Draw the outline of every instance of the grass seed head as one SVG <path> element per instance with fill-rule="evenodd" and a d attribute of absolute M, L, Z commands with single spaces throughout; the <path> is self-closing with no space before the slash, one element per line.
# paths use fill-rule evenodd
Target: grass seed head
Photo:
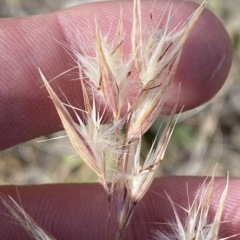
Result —
<path fill-rule="evenodd" d="M 103 35 L 96 19 L 95 43 L 95 55 L 80 54 L 72 50 L 75 54 L 79 69 L 79 78 L 81 82 L 85 106 L 85 122 L 78 117 L 78 125 L 74 122 L 64 105 L 53 91 L 42 73 L 40 72 L 46 87 L 53 101 L 67 133 L 73 145 L 82 159 L 95 171 L 108 194 L 117 193 L 117 202 L 118 230 L 116 239 L 121 239 L 124 230 L 127 226 L 136 205 L 149 189 L 159 165 L 163 158 L 172 130 L 173 117 L 176 112 L 176 105 L 173 109 L 159 142 L 155 139 L 156 150 L 153 146 L 144 161 L 140 160 L 141 139 L 143 135 L 152 125 L 162 110 L 171 84 L 177 71 L 182 49 L 193 27 L 208 1 L 204 0 L 186 22 L 180 23 L 174 29 L 170 29 L 172 14 L 172 6 L 168 4 L 162 16 L 155 22 L 151 14 L 151 27 L 145 27 L 142 21 L 140 0 L 134 0 L 133 7 L 133 18 L 131 38 L 131 52 L 127 56 L 123 50 L 124 32 L 121 10 L 115 37 L 112 41 Z M 111 186 L 108 187 L 106 175 L 106 154 L 107 150 L 116 151 L 114 155 L 116 164 Z M 108 130 L 101 128 L 102 122 L 102 116 L 97 107 L 99 101 L 103 102 L 106 109 L 110 110 L 112 117 L 108 125 Z M 131 98 L 130 83 L 135 82 L 138 87 L 135 91 L 136 95 L 133 102 Z M 166 14 L 167 20 L 163 22 Z M 93 92 L 91 102 L 90 96 Z"/>

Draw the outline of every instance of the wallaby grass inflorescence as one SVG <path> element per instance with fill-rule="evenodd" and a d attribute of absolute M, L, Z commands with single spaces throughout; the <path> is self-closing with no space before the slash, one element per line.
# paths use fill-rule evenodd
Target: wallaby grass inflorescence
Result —
<path fill-rule="evenodd" d="M 116 240 L 122 239 L 124 232 L 127 227 L 136 206 L 147 192 L 153 180 L 159 165 L 162 160 L 172 132 L 177 105 L 173 108 L 161 135 L 156 137 L 145 159 L 141 159 L 141 139 L 145 132 L 151 127 L 163 108 L 168 91 L 177 70 L 180 59 L 182 49 L 193 27 L 209 0 L 205 0 L 185 22 L 181 22 L 173 29 L 169 28 L 173 14 L 170 1 L 160 17 L 156 20 L 150 15 L 152 26 L 145 27 L 141 18 L 141 7 L 140 0 L 133 0 L 133 16 L 131 38 L 131 51 L 127 57 L 123 54 L 124 31 L 121 11 L 114 40 L 110 41 L 107 36 L 103 35 L 98 25 L 96 15 L 96 30 L 94 46 L 95 56 L 90 56 L 71 50 L 75 57 L 79 71 L 79 81 L 82 87 L 82 94 L 84 99 L 85 109 L 78 109 L 66 103 L 62 103 L 51 87 L 41 70 L 39 70 L 42 78 L 69 138 L 82 160 L 96 173 L 107 195 L 109 205 L 108 234 L 110 238 L 112 217 L 111 213 L 115 203 L 117 211 L 117 220 Z M 210 198 L 213 179 L 197 206 L 194 202 L 192 208 L 188 210 L 187 226 L 183 226 L 177 214 L 174 203 L 170 199 L 176 218 L 175 236 L 166 236 L 162 233 L 156 232 L 155 237 L 159 239 L 217 239 L 223 204 L 226 195 L 227 187 L 224 191 L 219 209 L 209 231 L 202 230 L 207 227 L 206 218 L 210 204 Z M 54 239 L 37 225 L 11 197 L 10 200 L 4 200 L 5 205 L 30 234 L 35 239 Z M 107 167 L 107 161 L 110 156 L 115 166 L 110 175 Z M 77 117 L 78 123 L 74 121 L 67 108 L 71 108 Z M 133 80 L 137 82 L 133 98 L 131 90 Z M 104 115 L 110 115 L 107 123 L 103 124 Z M 194 228 L 193 233 L 188 228 Z M 83 117 L 79 118 L 79 111 Z"/>

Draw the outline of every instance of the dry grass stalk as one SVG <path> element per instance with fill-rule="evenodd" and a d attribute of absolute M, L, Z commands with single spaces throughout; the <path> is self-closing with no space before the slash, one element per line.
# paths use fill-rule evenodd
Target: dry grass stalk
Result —
<path fill-rule="evenodd" d="M 214 177 L 212 177 L 209 183 L 206 182 L 207 178 L 203 183 L 199 189 L 194 199 L 192 204 L 186 209 L 180 206 L 186 213 L 186 217 L 184 221 L 181 221 L 177 211 L 176 204 L 172 200 L 168 194 L 167 196 L 173 209 L 175 217 L 175 223 L 169 223 L 174 233 L 164 233 L 159 231 L 155 231 L 154 236 L 154 240 L 226 240 L 238 236 L 239 234 L 224 238 L 219 238 L 219 228 L 221 223 L 221 219 L 226 198 L 228 189 L 228 179 L 224 190 L 219 201 L 217 210 L 213 219 L 210 223 L 209 213 L 211 205 L 211 200 L 214 193 L 214 187 L 213 189 L 214 181 Z"/>
<path fill-rule="evenodd" d="M 134 0 L 133 13 L 133 21 L 131 38 L 132 52 L 126 57 L 123 53 L 123 44 L 124 38 L 122 16 L 121 12 L 114 41 L 110 42 L 108 38 L 103 36 L 96 20 L 95 57 L 79 54 L 73 50 L 79 67 L 79 74 L 85 105 L 85 109 L 81 111 L 84 116 L 84 121 L 78 115 L 78 109 L 70 106 L 74 111 L 78 119 L 78 124 L 74 122 L 65 105 L 54 92 L 41 71 L 39 71 L 46 87 L 54 103 L 63 125 L 72 143 L 79 155 L 98 176 L 108 196 L 109 202 L 109 213 L 111 209 L 111 204 L 114 192 L 116 193 L 117 205 L 117 217 L 118 227 L 115 240 L 121 239 L 134 211 L 135 207 L 149 189 L 159 165 L 163 158 L 172 130 L 173 117 L 176 112 L 176 105 L 172 111 L 167 124 L 159 141 L 156 139 L 145 160 L 140 159 L 141 137 L 149 129 L 159 115 L 165 102 L 167 92 L 177 70 L 183 46 L 197 20 L 208 1 L 204 1 L 186 22 L 180 24 L 173 29 L 169 29 L 172 17 L 172 11 L 171 6 L 167 6 L 161 17 L 155 22 L 151 13 L 152 26 L 147 28 L 143 26 L 141 18 L 141 9 L 140 0 Z M 116 165 L 113 176 L 107 176 L 106 156 L 108 152 L 112 154 Z M 105 110 L 111 112 L 112 117 L 108 124 L 102 125 L 103 115 L 99 109 L 100 102 L 104 104 Z M 139 83 L 134 100 L 130 96 L 130 84 L 133 80 Z M 163 18 L 167 16 L 167 20 L 163 24 Z"/>

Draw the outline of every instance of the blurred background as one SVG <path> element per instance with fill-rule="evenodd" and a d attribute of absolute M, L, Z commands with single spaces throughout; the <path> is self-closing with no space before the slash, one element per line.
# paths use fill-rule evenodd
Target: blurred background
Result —
<path fill-rule="evenodd" d="M 218 164 L 215 175 L 220 176 L 226 176 L 228 170 L 231 177 L 240 177 L 240 0 L 234 0 L 227 1 L 221 0 L 211 0 L 208 6 L 221 20 L 226 28 L 232 40 L 234 51 L 234 58 L 232 68 L 227 81 L 225 85 L 216 97 L 204 106 L 189 112 L 182 114 L 178 123 L 176 126 L 158 175 L 212 175 L 217 162 Z M 95 174 L 80 160 L 70 143 L 67 137 L 60 138 L 56 140 L 50 140 L 60 136 L 66 135 L 63 131 L 58 133 L 42 137 L 11 148 L 4 151 L 0 152 L 0 184 L 33 184 L 63 182 L 88 182 L 97 181 Z M 49 12 L 83 3 L 83 0 L 0 0 L 0 18 L 31 15 Z M 162 121 L 158 120 L 148 132 L 144 138 L 144 142 L 143 153 L 151 144 Z M 200 3 L 201 1 L 196 0 L 195 2 Z"/>

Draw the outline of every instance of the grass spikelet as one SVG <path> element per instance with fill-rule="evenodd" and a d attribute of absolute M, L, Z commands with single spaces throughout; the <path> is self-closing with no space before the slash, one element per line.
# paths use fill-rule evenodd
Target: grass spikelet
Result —
<path fill-rule="evenodd" d="M 240 235 L 238 234 L 224 238 L 219 237 L 219 231 L 224 205 L 226 199 L 228 188 L 228 176 L 227 178 L 227 182 L 220 199 L 218 205 L 215 215 L 211 223 L 209 213 L 211 205 L 211 201 L 214 190 L 213 186 L 214 182 L 214 177 L 212 177 L 209 183 L 206 182 L 207 178 L 203 183 L 199 189 L 194 199 L 192 204 L 186 209 L 180 206 L 186 213 L 186 217 L 182 222 L 179 216 L 177 211 L 176 204 L 172 200 L 169 195 L 167 195 L 172 207 L 175 217 L 175 223 L 169 223 L 172 229 L 173 233 L 165 233 L 158 231 L 154 231 L 154 239 L 157 240 L 223 240 L 230 239 L 234 237 Z"/>
<path fill-rule="evenodd" d="M 152 28 L 144 32 L 143 29 L 141 19 L 141 11 L 140 0 L 134 1 L 133 18 L 133 25 L 131 38 L 133 51 L 136 51 L 135 65 L 138 77 L 142 85 L 139 97 L 137 99 L 132 112 L 131 117 L 129 135 L 129 140 L 131 140 L 139 137 L 139 128 L 144 134 L 150 127 L 156 119 L 161 111 L 161 108 L 164 103 L 165 98 L 164 98 L 176 72 L 180 58 L 182 48 L 198 18 L 208 1 L 204 1 L 186 22 L 180 24 L 174 29 L 170 31 L 169 27 L 171 20 L 171 6 L 168 12 L 168 17 L 166 22 L 163 27 L 159 29 L 162 19 L 162 18 L 155 23 L 153 22 Z"/>
<path fill-rule="evenodd" d="M 2 201 L 4 205 L 14 217 L 26 231 L 33 240 L 57 240 L 52 236 L 46 231 L 37 224 L 25 211 L 22 207 L 18 205 L 18 204 L 14 199 L 9 196 L 7 197 L 9 198 L 3 198 L 2 196 Z"/>
<path fill-rule="evenodd" d="M 106 166 L 105 152 L 111 150 L 116 153 L 118 146 L 114 141 L 115 140 L 113 136 L 121 129 L 124 119 L 122 119 L 111 124 L 104 131 L 101 125 L 102 117 L 99 112 L 95 104 L 91 107 L 88 97 L 86 94 L 86 90 L 83 81 L 82 84 L 83 92 L 85 103 L 86 112 L 85 117 L 85 122 L 79 118 L 77 114 L 76 114 L 79 122 L 79 126 L 75 123 L 62 102 L 59 99 L 52 89 L 49 84 L 46 80 L 42 72 L 40 71 L 41 76 L 48 91 L 53 101 L 61 119 L 64 127 L 68 135 L 70 140 L 77 151 L 79 155 L 98 176 L 105 190 L 109 195 L 109 190 L 107 182 L 106 171 Z"/>

